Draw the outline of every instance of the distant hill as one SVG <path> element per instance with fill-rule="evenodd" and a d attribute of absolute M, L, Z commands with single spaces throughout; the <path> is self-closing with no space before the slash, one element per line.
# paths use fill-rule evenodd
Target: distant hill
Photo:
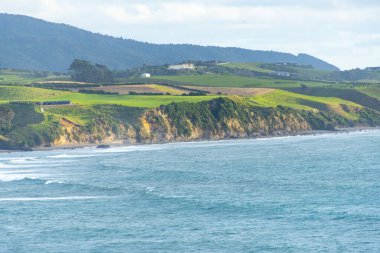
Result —
<path fill-rule="evenodd" d="M 296 63 L 302 65 L 311 65 L 317 69 L 328 70 L 338 70 L 338 68 L 322 60 L 306 54 L 295 55 L 287 53 L 251 50 L 231 47 L 227 48 L 211 46 L 206 47 L 186 44 L 169 44 L 163 45 L 147 43 L 128 39 L 122 39 L 90 32 L 67 25 L 48 22 L 34 18 L 20 15 L 0 14 L 0 68 L 10 68 L 58 71 L 66 71 L 71 62 L 75 59 L 84 59 L 94 63 L 103 64 L 114 70 L 121 70 L 132 67 L 140 66 L 144 64 L 153 65 L 176 63 L 188 60 L 215 60 L 231 62 L 259 62 L 268 63 L 283 62 Z"/>

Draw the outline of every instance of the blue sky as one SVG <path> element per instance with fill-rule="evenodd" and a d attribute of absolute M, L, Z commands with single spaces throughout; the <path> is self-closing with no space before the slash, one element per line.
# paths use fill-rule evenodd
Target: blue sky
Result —
<path fill-rule="evenodd" d="M 0 0 L 0 11 L 15 14 L 23 14 L 55 22 L 64 23 L 100 33 L 143 41 L 158 43 L 187 43 L 205 45 L 234 46 L 252 49 L 280 51 L 294 53 L 307 53 L 323 59 L 343 69 L 372 66 L 380 66 L 380 0 L 374 0 L 297 0 L 195 0 L 191 1 L 179 0 L 65 0 Z"/>

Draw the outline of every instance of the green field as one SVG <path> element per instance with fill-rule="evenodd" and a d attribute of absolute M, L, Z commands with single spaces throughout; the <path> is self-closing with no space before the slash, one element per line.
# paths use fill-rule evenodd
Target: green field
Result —
<path fill-rule="evenodd" d="M 80 125 L 84 125 L 91 122 L 97 115 L 92 109 L 90 106 L 76 105 L 71 106 L 49 107 L 44 107 L 44 111 L 59 118 L 64 117 L 69 120 L 75 123 Z"/>
<path fill-rule="evenodd" d="M 275 107 L 279 105 L 296 109 L 305 110 L 314 110 L 316 109 L 322 111 L 333 111 L 347 118 L 352 119 L 358 118 L 356 114 L 352 112 L 351 108 L 362 108 L 362 106 L 353 102 L 345 100 L 339 98 L 329 97 L 321 97 L 309 96 L 285 91 L 281 90 L 276 90 L 276 91 L 266 94 L 253 97 L 248 100 L 254 105 L 266 107 Z"/>
<path fill-rule="evenodd" d="M 222 64 L 222 66 L 233 68 L 245 69 L 258 72 L 265 73 L 273 73 L 274 71 L 260 67 L 261 63 L 225 63 L 227 64 Z"/>
<path fill-rule="evenodd" d="M 198 102 L 212 99 L 219 96 L 183 96 L 161 95 L 152 96 L 132 95 L 112 95 L 90 94 L 52 90 L 36 88 L 22 87 L 3 87 L 0 87 L 0 101 L 4 102 L 13 101 L 45 101 L 68 100 L 79 106 L 56 108 L 48 108 L 49 112 L 54 115 L 63 115 L 74 122 L 82 124 L 88 121 L 91 117 L 92 113 L 86 106 L 97 105 L 104 105 L 108 104 L 139 108 L 152 108 L 168 104 L 174 102 Z M 332 97 L 320 97 L 304 95 L 281 90 L 277 90 L 267 94 L 255 96 L 248 99 L 251 104 L 255 106 L 266 107 L 275 107 L 279 105 L 302 110 L 310 110 L 333 111 L 347 118 L 353 119 L 357 117 L 349 108 L 361 108 L 361 106 L 355 103 L 341 99 Z"/>
<path fill-rule="evenodd" d="M 43 101 L 65 100 L 69 100 L 76 104 L 86 105 L 105 104 L 110 104 L 121 105 L 131 107 L 137 107 L 150 108 L 157 107 L 161 105 L 165 105 L 174 102 L 198 102 L 212 99 L 218 96 L 183 96 L 161 95 L 150 96 L 138 95 L 105 95 L 95 94 L 73 93 L 69 93 L 64 95 L 54 97 Z"/>
<path fill-rule="evenodd" d="M 28 100 L 32 101 L 38 101 L 46 99 L 53 98 L 57 96 L 63 95 L 67 93 L 62 91 L 45 89 L 27 87 L 19 86 L 0 86 L 0 101 L 24 101 Z"/>
<path fill-rule="evenodd" d="M 378 87 L 369 87 L 359 88 L 357 89 L 364 93 L 379 100 L 380 100 L 380 86 Z"/>
<path fill-rule="evenodd" d="M 329 73 L 332 73 L 332 71 L 321 70 L 310 67 L 294 66 L 291 65 L 277 66 L 273 63 L 272 65 L 278 68 L 278 71 L 282 71 L 291 73 L 295 73 L 300 74 L 300 77 L 304 79 L 319 80 L 323 79 L 328 76 Z M 265 65 L 271 65 L 272 64 L 255 63 L 226 63 L 228 64 L 223 64 L 223 66 L 233 68 L 245 69 L 247 70 L 259 72 L 265 74 L 272 74 L 277 72 L 273 70 L 268 68 L 265 68 Z"/>
<path fill-rule="evenodd" d="M 0 84 L 10 85 L 17 84 L 28 84 L 36 82 L 56 81 L 61 80 L 69 80 L 69 76 L 67 75 L 62 74 L 58 75 L 55 73 L 48 72 L 42 71 L 22 70 L 8 69 L 0 69 Z"/>
<path fill-rule="evenodd" d="M 154 79 L 161 81 L 173 81 L 185 85 L 203 86 L 218 87 L 248 87 L 252 88 L 256 87 L 261 88 L 284 88 L 299 87 L 304 84 L 310 87 L 320 87 L 330 85 L 330 83 L 318 82 L 305 81 L 287 80 L 259 78 L 241 77 L 243 76 L 226 75 L 207 74 L 203 75 L 195 75 L 173 76 L 155 76 Z"/>
<path fill-rule="evenodd" d="M 151 108 L 175 102 L 198 102 L 212 99 L 219 96 L 184 96 L 162 95 L 148 96 L 150 95 L 112 95 L 90 94 L 44 89 L 38 88 L 22 87 L 0 86 L 0 102 L 19 101 L 34 101 L 32 102 L 46 101 L 69 100 L 75 104 L 84 105 L 109 104 L 120 105 L 131 107 Z"/>

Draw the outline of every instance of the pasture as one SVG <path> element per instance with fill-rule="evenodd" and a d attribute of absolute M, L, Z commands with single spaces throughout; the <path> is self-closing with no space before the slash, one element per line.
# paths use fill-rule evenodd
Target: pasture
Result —
<path fill-rule="evenodd" d="M 299 87 L 303 84 L 309 87 L 321 87 L 330 85 L 330 83 L 322 82 L 303 81 L 291 80 L 280 79 L 266 78 L 257 78 L 229 75 L 206 74 L 202 75 L 194 75 L 172 76 L 155 76 L 154 79 L 161 81 L 169 81 L 175 82 L 178 84 L 190 86 L 197 86 L 220 87 L 227 87 L 250 88 L 290 88 Z"/>

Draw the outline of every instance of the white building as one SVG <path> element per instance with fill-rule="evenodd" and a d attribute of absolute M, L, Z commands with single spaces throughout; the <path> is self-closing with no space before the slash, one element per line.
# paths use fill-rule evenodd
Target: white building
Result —
<path fill-rule="evenodd" d="M 277 77 L 278 76 L 285 77 L 290 77 L 290 73 L 288 72 L 276 72 Z"/>
<path fill-rule="evenodd" d="M 151 74 L 149 73 L 142 73 L 140 77 L 143 78 L 150 78 L 151 76 Z"/>
<path fill-rule="evenodd" d="M 194 64 L 190 63 L 185 63 L 183 64 L 169 65 L 168 69 L 173 70 L 180 70 L 189 69 L 193 69 L 195 68 Z"/>

